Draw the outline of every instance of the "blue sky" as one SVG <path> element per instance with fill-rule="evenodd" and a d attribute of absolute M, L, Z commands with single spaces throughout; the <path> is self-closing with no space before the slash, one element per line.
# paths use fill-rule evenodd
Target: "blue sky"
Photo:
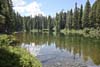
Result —
<path fill-rule="evenodd" d="M 56 12 L 58 12 L 62 10 L 63 8 L 65 12 L 66 11 L 67 11 L 71 9 L 71 8 L 74 9 L 75 2 L 79 3 L 78 4 L 78 6 L 79 8 L 82 3 L 83 5 L 84 6 L 87 0 L 13 0 L 14 3 L 15 1 L 14 5 L 18 4 L 17 5 L 14 9 L 16 9 L 14 10 L 18 12 L 22 15 L 31 15 L 32 13 L 33 16 L 36 15 L 40 13 L 46 15 L 50 15 L 54 16 Z M 95 0 L 90 0 L 91 4 L 93 4 Z M 22 10 L 18 8 L 21 7 L 23 9 L 25 10 Z M 20 4 L 21 6 L 18 5 Z M 17 2 L 18 1 L 20 2 Z"/>
<path fill-rule="evenodd" d="M 81 4 L 85 5 L 86 1 L 87 0 L 38 0 L 36 1 L 42 3 L 42 8 L 41 8 L 44 12 L 45 13 L 49 15 L 49 14 L 53 15 L 51 14 L 55 14 L 55 12 L 61 11 L 63 9 L 66 11 L 71 9 L 72 7 L 73 9 L 76 1 L 78 4 L 78 8 Z M 94 2 L 94 0 L 91 0 L 92 5 Z M 30 1 L 31 1 L 32 0 L 30 0 Z"/>

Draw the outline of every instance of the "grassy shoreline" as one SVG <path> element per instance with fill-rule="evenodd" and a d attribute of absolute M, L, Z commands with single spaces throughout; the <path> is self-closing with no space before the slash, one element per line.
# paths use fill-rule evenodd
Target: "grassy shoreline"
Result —
<path fill-rule="evenodd" d="M 92 28 L 90 29 L 86 28 L 85 29 L 81 29 L 77 30 L 73 29 L 68 30 L 70 29 L 64 29 L 60 30 L 59 34 L 60 33 L 62 33 L 66 35 L 67 34 L 71 34 L 69 33 L 73 34 L 77 34 L 82 35 L 85 37 L 95 38 L 93 37 L 98 38 L 100 38 L 100 29 L 96 29 Z M 43 31 L 39 30 L 39 31 L 36 29 L 33 30 L 29 32 L 38 32 L 45 33 L 49 33 L 49 31 L 47 29 L 41 30 Z M 57 34 L 55 30 L 53 31 L 50 32 L 52 33 L 53 33 Z"/>
<path fill-rule="evenodd" d="M 70 30 L 66 29 L 68 30 L 64 29 L 60 31 L 62 32 L 60 33 L 64 33 L 66 35 L 67 34 L 71 34 L 69 33 L 73 34 L 77 34 L 82 35 L 85 37 L 89 37 L 94 38 L 95 37 L 96 38 L 100 38 L 100 30 L 94 29 L 89 29 L 77 30 L 73 30 L 75 29 Z"/>

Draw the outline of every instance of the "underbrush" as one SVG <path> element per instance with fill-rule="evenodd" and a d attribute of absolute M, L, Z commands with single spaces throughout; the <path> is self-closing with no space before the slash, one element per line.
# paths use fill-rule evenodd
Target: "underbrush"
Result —
<path fill-rule="evenodd" d="M 24 49 L 18 46 L 12 46 L 9 44 L 14 44 L 16 40 L 14 37 L 15 36 L 9 35 L 11 36 L 5 35 L 0 35 L 0 67 L 41 67 L 42 66 L 40 62 L 37 60 L 39 59 L 37 59 L 27 51 Z"/>

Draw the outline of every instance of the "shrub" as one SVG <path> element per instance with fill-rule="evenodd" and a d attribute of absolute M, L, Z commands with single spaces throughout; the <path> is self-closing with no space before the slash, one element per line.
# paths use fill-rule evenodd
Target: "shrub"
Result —
<path fill-rule="evenodd" d="M 15 45 L 13 44 L 17 42 L 14 36 L 10 35 L 9 36 L 7 35 L 0 35 L 0 67 L 41 67 L 41 65 L 39 61 L 27 51 L 26 50 L 21 48 L 17 46 L 11 46 L 11 44 Z"/>
<path fill-rule="evenodd" d="M 8 45 L 14 44 L 12 45 L 19 43 L 19 41 L 17 41 L 13 35 L 0 35 L 0 45 L 5 45 L 3 44 Z"/>
<path fill-rule="evenodd" d="M 19 47 L 6 46 L 2 46 L 1 48 L 0 46 L 0 67 L 41 67 L 41 65 L 39 61 L 33 56 L 30 54 L 25 50 Z"/>

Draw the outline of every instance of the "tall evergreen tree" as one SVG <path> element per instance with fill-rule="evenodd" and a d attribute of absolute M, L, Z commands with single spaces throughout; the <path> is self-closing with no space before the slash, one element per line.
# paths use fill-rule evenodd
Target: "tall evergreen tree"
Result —
<path fill-rule="evenodd" d="M 48 27 L 49 33 L 51 30 L 51 23 L 52 21 L 51 16 L 48 16 Z"/>
<path fill-rule="evenodd" d="M 97 6 L 97 2 L 96 0 L 92 7 L 90 14 L 90 20 L 89 18 L 90 22 L 90 27 L 92 28 L 96 28 L 97 27 L 96 16 L 96 10 Z"/>
<path fill-rule="evenodd" d="M 70 11 L 67 11 L 66 18 L 66 30 L 69 29 L 69 25 L 70 19 Z"/>
<path fill-rule="evenodd" d="M 56 28 L 56 32 L 59 33 L 60 31 L 60 17 L 58 13 L 56 13 L 55 24 Z"/>
<path fill-rule="evenodd" d="M 85 28 L 89 28 L 90 27 L 90 23 L 89 16 L 91 9 L 90 1 L 88 0 L 87 0 L 84 11 L 83 20 L 83 27 Z"/>
<path fill-rule="evenodd" d="M 81 5 L 79 17 L 79 29 L 82 29 L 83 25 L 82 27 L 82 22 L 83 10 L 83 5 Z"/>
<path fill-rule="evenodd" d="M 99 27 L 100 29 L 100 0 L 97 0 L 97 4 L 96 13 L 96 17 L 97 27 Z"/>
<path fill-rule="evenodd" d="M 73 10 L 72 9 L 69 11 L 67 11 L 66 16 L 66 29 L 72 29 L 74 24 L 73 21 Z"/>
<path fill-rule="evenodd" d="M 72 8 L 69 13 L 69 26 L 68 24 L 70 30 L 71 29 L 73 28 L 73 13 Z"/>
<path fill-rule="evenodd" d="M 0 0 L 0 13 L 1 15 L 2 5 L 2 0 Z"/>
<path fill-rule="evenodd" d="M 78 24 L 79 20 L 78 22 L 79 17 L 78 10 L 77 3 L 75 3 L 75 7 L 74 14 L 74 29 L 78 29 L 78 28 L 79 22 Z"/>
<path fill-rule="evenodd" d="M 65 28 L 66 20 L 66 14 L 63 10 L 59 13 L 60 19 L 60 29 L 64 29 Z"/>

